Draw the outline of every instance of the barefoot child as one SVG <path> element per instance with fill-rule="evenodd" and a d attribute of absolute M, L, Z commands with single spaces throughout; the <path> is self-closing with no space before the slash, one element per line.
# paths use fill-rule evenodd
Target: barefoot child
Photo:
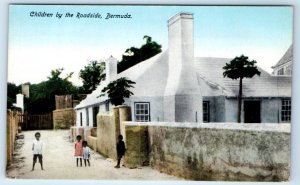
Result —
<path fill-rule="evenodd" d="M 77 167 L 78 167 L 78 162 L 80 159 L 80 166 L 82 166 L 82 165 L 83 149 L 81 137 L 80 135 L 77 135 L 75 145 L 75 155 Z"/>
<path fill-rule="evenodd" d="M 43 143 L 40 139 L 41 135 L 39 132 L 36 132 L 35 135 L 35 141 L 34 139 L 32 147 L 33 155 L 33 162 L 32 171 L 34 171 L 35 164 L 37 160 L 38 157 L 39 161 L 39 162 L 41 166 L 41 169 L 44 170 L 43 167 L 43 163 L 42 159 L 43 159 L 42 153 L 43 147 Z"/>
<path fill-rule="evenodd" d="M 86 166 L 86 162 L 88 162 L 88 166 L 90 166 L 90 160 L 89 162 L 90 156 L 90 149 L 87 145 L 87 141 L 83 141 L 83 157 L 85 166 Z"/>
<path fill-rule="evenodd" d="M 117 157 L 118 161 L 116 166 L 114 167 L 116 168 L 120 168 L 120 162 L 122 157 L 124 156 L 126 148 L 125 150 L 125 144 L 123 140 L 123 136 L 121 135 L 118 136 L 117 149 Z"/>

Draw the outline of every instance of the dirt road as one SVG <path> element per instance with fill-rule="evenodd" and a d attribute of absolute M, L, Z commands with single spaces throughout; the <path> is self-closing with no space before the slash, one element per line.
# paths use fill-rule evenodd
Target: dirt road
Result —
<path fill-rule="evenodd" d="M 23 131 L 24 139 L 17 139 L 17 150 L 14 159 L 14 163 L 7 171 L 7 177 L 11 178 L 26 179 L 88 179 L 111 180 L 184 180 L 179 178 L 161 173 L 148 167 L 144 167 L 136 169 L 130 169 L 123 166 L 119 169 L 114 168 L 115 162 L 104 157 L 93 151 L 91 157 L 91 167 L 84 167 L 76 167 L 76 161 L 74 157 L 74 144 L 68 140 L 68 131 L 64 130 L 54 131 L 39 131 L 41 134 L 41 140 L 44 142 L 45 146 L 43 154 L 44 167 L 44 171 L 41 170 L 39 162 L 35 165 L 35 171 L 31 171 L 32 165 L 32 151 L 31 149 L 35 131 Z"/>

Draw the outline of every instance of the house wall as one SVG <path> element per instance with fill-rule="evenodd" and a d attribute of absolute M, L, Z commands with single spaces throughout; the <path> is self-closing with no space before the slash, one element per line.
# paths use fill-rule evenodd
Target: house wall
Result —
<path fill-rule="evenodd" d="M 130 105 L 131 109 L 132 115 L 131 119 L 135 121 L 134 113 L 135 109 L 135 103 L 142 102 L 149 102 L 150 104 L 150 121 L 162 121 L 164 120 L 163 103 L 163 98 L 162 96 L 158 96 L 156 97 L 131 97 L 131 98 L 126 100 L 125 103 L 125 104 Z"/>
<path fill-rule="evenodd" d="M 126 156 L 128 165 L 142 166 L 147 160 L 147 153 L 152 167 L 160 171 L 173 175 L 182 177 L 193 180 L 237 181 L 288 181 L 290 173 L 290 124 L 282 124 L 278 125 L 272 124 L 237 124 L 215 123 L 200 124 L 186 123 L 146 123 L 126 122 L 126 131 L 131 137 L 127 137 L 126 144 L 127 150 Z"/>
<path fill-rule="evenodd" d="M 266 99 L 258 98 L 260 99 L 254 98 L 247 98 L 247 100 L 259 100 L 261 103 L 261 123 L 280 123 L 281 105 L 281 99 L 279 98 L 270 98 Z M 225 102 L 226 117 L 225 122 L 236 122 L 237 118 L 237 111 L 238 101 L 234 99 L 226 99 Z M 244 106 L 242 102 L 242 112 L 241 121 L 244 122 L 244 112 L 243 108 Z M 219 109 L 223 109 L 219 106 L 222 104 L 216 103 L 216 107 Z"/>
<path fill-rule="evenodd" d="M 237 122 L 237 111 L 238 101 L 235 99 L 225 99 L 225 111 L 226 109 L 225 120 L 223 121 L 228 122 Z M 241 118 L 241 122 L 245 121 L 244 120 L 243 115 Z M 217 104 L 216 106 L 218 106 Z"/>
<path fill-rule="evenodd" d="M 92 127 L 93 125 L 93 107 L 89 107 L 88 110 L 89 119 L 88 120 L 88 125 L 86 126 Z"/>
<path fill-rule="evenodd" d="M 76 112 L 76 125 L 77 127 L 81 127 L 80 122 L 80 113 L 82 113 L 82 125 L 84 128 L 87 124 L 86 125 L 87 121 L 87 116 L 86 112 L 87 113 L 85 108 L 81 109 L 77 109 Z"/>
<path fill-rule="evenodd" d="M 225 97 L 223 96 L 218 96 L 214 97 L 203 97 L 203 101 L 209 101 L 210 105 L 210 122 L 225 122 L 225 116 L 226 112 L 225 105 Z"/>
<path fill-rule="evenodd" d="M 113 106 L 110 102 L 109 105 L 109 109 L 107 112 L 106 107 L 106 103 L 104 102 L 100 104 L 99 107 L 99 112 L 104 112 L 102 113 L 108 112 L 112 110 Z"/>
<path fill-rule="evenodd" d="M 281 99 L 263 99 L 261 102 L 261 121 L 264 123 L 279 123 L 280 121 L 281 103 Z"/>

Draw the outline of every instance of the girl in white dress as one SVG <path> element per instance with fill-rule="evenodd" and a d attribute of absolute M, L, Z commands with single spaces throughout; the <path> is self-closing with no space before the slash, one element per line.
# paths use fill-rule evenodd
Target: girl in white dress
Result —
<path fill-rule="evenodd" d="M 90 149 L 87 145 L 87 141 L 83 141 L 82 145 L 83 143 L 83 157 L 85 166 L 86 166 L 86 162 L 88 162 L 88 166 L 90 166 L 90 160 L 89 162 L 90 156 Z"/>

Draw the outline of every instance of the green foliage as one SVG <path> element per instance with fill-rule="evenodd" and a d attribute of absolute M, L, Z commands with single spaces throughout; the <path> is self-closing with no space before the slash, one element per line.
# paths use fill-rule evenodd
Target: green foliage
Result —
<path fill-rule="evenodd" d="M 254 65 L 257 63 L 255 60 L 249 61 L 247 56 L 241 55 L 240 57 L 236 57 L 228 63 L 225 64 L 227 65 L 222 68 L 226 71 L 223 72 L 223 76 L 226 77 L 233 79 L 246 78 L 251 78 L 255 75 L 260 75 L 261 73 L 262 72 L 258 71 L 257 66 Z"/>
<path fill-rule="evenodd" d="M 95 90 L 96 88 L 100 83 L 102 81 L 105 79 L 105 65 L 102 61 L 102 63 L 95 61 L 90 61 L 90 63 L 81 70 L 80 71 L 79 76 L 82 80 L 83 81 L 83 85 L 81 91 L 81 93 L 88 94 Z"/>
<path fill-rule="evenodd" d="M 237 116 L 238 114 L 237 121 L 239 124 L 241 121 L 241 116 L 242 88 L 242 79 L 245 78 L 251 78 L 256 75 L 260 76 L 261 72 L 259 71 L 255 65 L 257 63 L 255 60 L 249 61 L 247 56 L 241 55 L 240 57 L 236 57 L 224 66 L 223 68 L 225 71 L 223 72 L 223 76 L 226 77 L 236 80 L 239 79 L 239 85 L 238 104 L 238 111 Z"/>
<path fill-rule="evenodd" d="M 129 98 L 129 97 L 134 94 L 129 90 L 129 88 L 133 88 L 135 87 L 131 84 L 135 84 L 136 83 L 124 77 L 122 77 L 118 79 L 112 82 L 111 82 L 104 88 L 102 90 L 103 93 L 107 92 L 109 99 L 112 104 L 116 106 L 118 105 L 122 105 L 125 101 L 124 102 L 124 98 Z"/>
<path fill-rule="evenodd" d="M 73 73 L 68 74 L 64 79 L 60 77 L 63 70 L 63 68 L 59 69 L 56 69 L 51 71 L 51 76 L 49 76 L 47 81 L 44 81 L 38 84 L 36 84 L 30 85 L 30 98 L 25 100 L 28 112 L 38 114 L 51 112 L 51 111 L 55 110 L 55 95 L 77 94 L 78 93 L 78 89 L 69 81 L 68 81 L 71 77 Z"/>
<path fill-rule="evenodd" d="M 7 85 L 7 108 L 9 109 L 13 108 L 13 103 L 16 103 L 16 95 L 19 93 L 21 93 L 21 88 L 20 84 L 18 87 L 16 84 L 8 82 Z"/>
<path fill-rule="evenodd" d="M 153 39 L 149 36 L 145 35 L 144 38 L 145 41 L 146 39 L 146 43 L 139 48 L 133 47 L 128 48 L 122 56 L 122 60 L 118 63 L 118 73 L 119 73 L 145 60 L 150 58 L 155 55 L 161 52 L 161 45 L 154 41 L 151 40 Z"/>

